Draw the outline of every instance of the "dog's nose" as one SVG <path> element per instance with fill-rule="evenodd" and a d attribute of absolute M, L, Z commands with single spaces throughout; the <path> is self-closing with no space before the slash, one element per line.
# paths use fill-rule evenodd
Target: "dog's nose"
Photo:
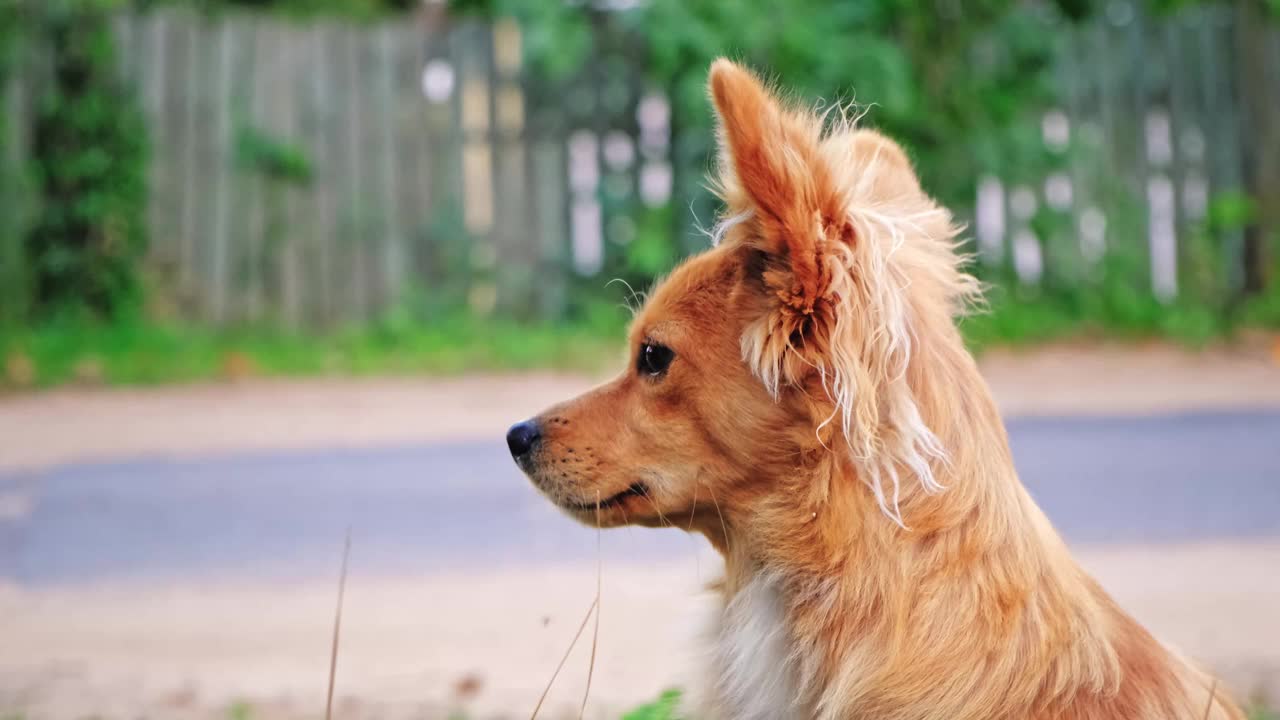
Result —
<path fill-rule="evenodd" d="M 506 437 L 512 457 L 518 460 L 529 453 L 541 438 L 540 428 L 535 420 L 528 420 L 511 426 Z"/>

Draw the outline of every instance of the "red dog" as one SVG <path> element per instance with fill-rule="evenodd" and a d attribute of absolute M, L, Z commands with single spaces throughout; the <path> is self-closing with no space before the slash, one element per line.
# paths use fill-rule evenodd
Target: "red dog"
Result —
<path fill-rule="evenodd" d="M 698 717 L 905 720 L 1194 720 L 1244 717 L 1207 676 L 1154 639 L 1080 569 L 1016 476 L 1001 418 L 953 320 L 979 293 L 979 285 L 961 269 L 951 215 L 924 194 L 902 149 L 881 135 L 840 122 L 829 131 L 812 111 L 785 107 L 748 71 L 722 59 L 711 67 L 709 88 L 720 120 L 721 160 L 719 190 L 728 208 L 714 248 L 682 264 L 654 292 L 630 329 L 635 362 L 618 379 L 512 428 L 507 439 L 518 464 L 551 500 L 584 523 L 662 525 L 675 518 L 705 535 L 724 556 L 726 567 L 709 702 Z"/>

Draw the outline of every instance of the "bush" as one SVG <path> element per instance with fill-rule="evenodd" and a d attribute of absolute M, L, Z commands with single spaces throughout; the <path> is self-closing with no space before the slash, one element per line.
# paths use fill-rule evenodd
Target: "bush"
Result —
<path fill-rule="evenodd" d="M 146 245 L 146 139 L 144 123 L 131 92 L 120 83 L 110 20 L 111 3 L 106 0 L 51 0 L 33 11 L 36 43 L 48 47 L 52 60 L 52 80 L 40 100 L 32 131 L 33 176 L 38 204 L 36 220 L 25 239 L 25 263 L 29 271 L 32 306 L 37 314 L 48 315 L 69 310 L 101 316 L 115 315 L 135 305 L 140 293 L 138 267 Z"/>
<path fill-rule="evenodd" d="M 11 323 L 20 319 L 25 303 L 25 285 L 21 259 L 21 219 L 23 211 L 21 200 L 21 170 L 13 167 L 6 161 L 12 154 L 6 144 L 10 139 L 10 123 L 14 122 L 7 112 L 0 112 L 0 324 Z M 8 87 L 10 78 L 16 69 L 20 36 L 18 4 L 12 0 L 0 0 L 0 91 Z"/>

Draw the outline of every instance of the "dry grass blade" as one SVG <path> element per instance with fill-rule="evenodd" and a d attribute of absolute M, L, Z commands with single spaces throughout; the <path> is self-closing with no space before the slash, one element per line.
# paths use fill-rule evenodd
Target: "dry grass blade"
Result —
<path fill-rule="evenodd" d="M 325 720 L 332 720 L 332 713 L 341 622 L 342 613 L 351 541 L 351 531 L 349 527 L 346 533 L 341 565 L 331 647 L 325 716 Z"/>
<path fill-rule="evenodd" d="M 574 637 L 548 682 L 534 709 L 530 720 L 536 720 L 538 714 L 558 675 L 567 661 L 569 656 L 585 629 L 589 620 L 597 607 L 597 602 L 593 601 L 589 607 Z"/>
<path fill-rule="evenodd" d="M 602 586 L 602 553 L 601 544 L 602 530 L 600 522 L 600 501 L 599 492 L 597 492 L 596 514 L 597 530 L 597 586 L 595 600 L 595 615 L 590 660 L 584 695 L 579 715 L 579 720 L 583 720 L 591 688 L 597 651 L 600 619 L 600 605 Z"/>
<path fill-rule="evenodd" d="M 1207 703 L 1204 714 L 1204 720 L 1209 720 L 1216 697 L 1216 689 L 1218 681 L 1216 677 L 1212 681 L 1210 688 L 1208 703 Z"/>

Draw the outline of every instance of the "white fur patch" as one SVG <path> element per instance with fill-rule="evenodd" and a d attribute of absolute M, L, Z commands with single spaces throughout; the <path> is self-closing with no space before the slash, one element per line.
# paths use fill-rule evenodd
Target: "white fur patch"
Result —
<path fill-rule="evenodd" d="M 781 599 L 775 584 L 766 576 L 757 576 L 732 599 L 722 613 L 714 632 L 714 660 L 713 675 L 719 716 L 736 720 L 773 720 L 800 716 L 791 649 L 787 640 Z"/>
<path fill-rule="evenodd" d="M 713 247 L 719 246 L 725 237 L 732 228 L 753 218 L 755 213 L 751 210 L 747 210 L 742 212 L 723 218 L 707 233 Z"/>

